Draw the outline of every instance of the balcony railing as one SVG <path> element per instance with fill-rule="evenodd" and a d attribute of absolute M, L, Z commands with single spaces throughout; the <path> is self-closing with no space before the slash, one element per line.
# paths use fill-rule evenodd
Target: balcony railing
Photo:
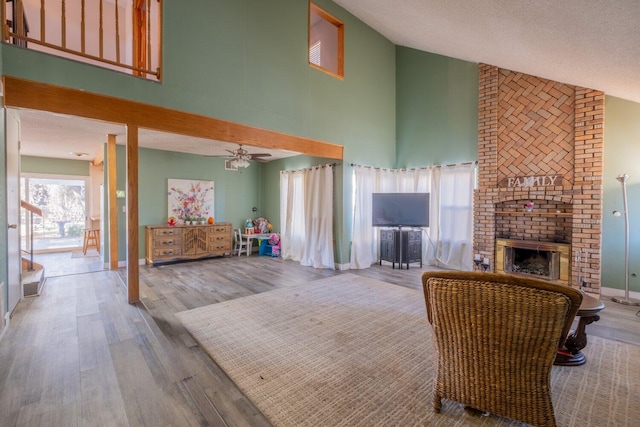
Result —
<path fill-rule="evenodd" d="M 2 4 L 2 41 L 22 47 L 126 72 L 146 78 L 161 80 L 161 28 L 162 0 L 0 0 Z"/>

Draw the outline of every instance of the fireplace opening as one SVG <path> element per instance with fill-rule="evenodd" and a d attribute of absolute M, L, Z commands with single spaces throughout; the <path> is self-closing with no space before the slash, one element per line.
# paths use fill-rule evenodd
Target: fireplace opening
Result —
<path fill-rule="evenodd" d="M 529 275 L 543 278 L 547 280 L 554 281 L 560 277 L 560 256 L 559 252 L 546 250 L 511 247 L 506 247 L 504 254 L 504 271 L 516 274 Z"/>

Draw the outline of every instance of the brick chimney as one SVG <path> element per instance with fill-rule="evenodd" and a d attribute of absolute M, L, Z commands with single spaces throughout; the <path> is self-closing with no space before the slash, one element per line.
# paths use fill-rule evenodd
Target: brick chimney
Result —
<path fill-rule="evenodd" d="M 495 268 L 496 238 L 570 244 L 571 251 L 569 284 L 577 287 L 584 284 L 586 292 L 599 293 L 601 272 L 602 184 L 603 158 L 604 98 L 603 92 L 573 86 L 480 63 L 479 92 L 478 186 L 474 196 L 474 253 L 491 260 L 491 270 Z M 524 206 L 530 202 L 534 205 L 530 213 Z"/>

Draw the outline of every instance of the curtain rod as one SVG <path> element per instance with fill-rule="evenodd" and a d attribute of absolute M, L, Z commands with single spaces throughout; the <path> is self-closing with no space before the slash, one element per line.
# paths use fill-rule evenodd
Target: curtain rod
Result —
<path fill-rule="evenodd" d="M 420 170 L 436 168 L 447 167 L 463 166 L 468 165 L 477 165 L 478 163 L 476 160 L 471 162 L 465 162 L 453 164 L 441 165 L 434 165 L 417 168 L 402 168 L 398 169 L 377 167 L 361 165 L 350 163 L 351 167 L 361 167 L 370 169 L 381 170 Z"/>
<path fill-rule="evenodd" d="M 291 172 L 297 172 L 307 170 L 312 170 L 312 169 L 329 167 L 333 168 L 339 164 L 334 162 L 334 163 L 327 164 L 323 165 L 317 165 L 306 168 L 294 170 L 284 170 L 280 171 L 280 173 Z"/>

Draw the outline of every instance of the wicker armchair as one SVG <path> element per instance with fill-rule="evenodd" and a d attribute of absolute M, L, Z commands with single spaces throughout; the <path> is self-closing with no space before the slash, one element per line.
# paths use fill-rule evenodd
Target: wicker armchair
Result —
<path fill-rule="evenodd" d="M 557 350 L 564 342 L 582 299 L 582 293 L 570 287 L 517 276 L 488 273 L 462 272 L 424 272 L 422 279 L 428 319 L 432 326 L 438 354 L 437 374 L 434 383 L 434 412 L 440 412 L 442 397 L 459 402 L 470 408 L 538 426 L 556 426 L 550 390 L 550 373 Z"/>

